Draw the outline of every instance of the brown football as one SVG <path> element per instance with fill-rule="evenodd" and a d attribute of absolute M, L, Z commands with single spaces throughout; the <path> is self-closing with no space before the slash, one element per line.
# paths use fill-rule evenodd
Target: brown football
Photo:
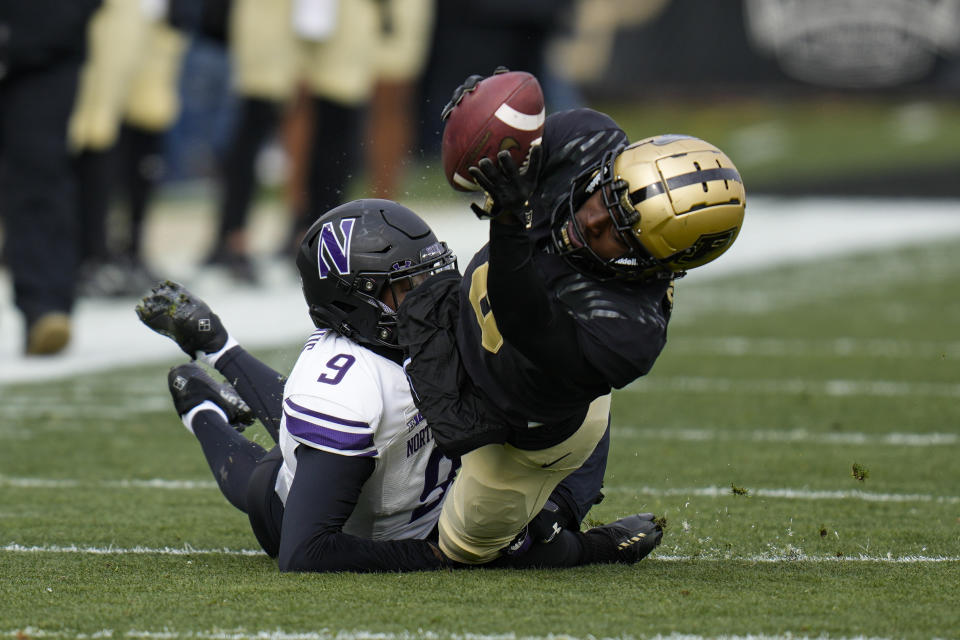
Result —
<path fill-rule="evenodd" d="M 475 89 L 465 94 L 459 104 L 453 108 L 445 123 L 442 139 L 442 160 L 445 175 L 453 188 L 460 191 L 474 191 L 479 189 L 467 169 L 486 157 L 495 161 L 498 151 L 509 149 L 514 160 L 520 166 L 525 162 L 531 146 L 540 143 L 544 127 L 545 113 L 543 92 L 535 76 L 523 71 L 510 71 L 489 76 L 478 83 Z"/>

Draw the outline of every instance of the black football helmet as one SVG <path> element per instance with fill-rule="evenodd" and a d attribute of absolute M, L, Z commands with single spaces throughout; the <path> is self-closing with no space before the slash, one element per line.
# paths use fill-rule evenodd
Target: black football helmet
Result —
<path fill-rule="evenodd" d="M 307 231 L 301 243 L 296 262 L 310 315 L 316 327 L 332 329 L 364 346 L 397 348 L 396 312 L 381 300 L 385 292 L 390 287 L 395 301 L 399 292 L 413 288 L 434 272 L 456 268 L 456 258 L 444 242 L 438 241 L 429 226 L 413 211 L 392 201 L 366 198 L 340 205 L 320 217 Z"/>
<path fill-rule="evenodd" d="M 566 202 L 559 205 L 552 215 L 551 230 L 555 249 L 576 269 L 599 279 L 644 280 L 656 278 L 673 279 L 688 270 L 716 259 L 732 245 L 742 226 L 745 208 L 745 189 L 740 175 L 730 159 L 714 145 L 692 136 L 669 134 L 652 137 L 607 152 L 600 164 L 589 169 L 574 180 Z M 604 205 L 622 239 L 630 249 L 625 255 L 612 259 L 604 259 L 591 250 L 575 214 L 596 190 L 601 190 Z"/>

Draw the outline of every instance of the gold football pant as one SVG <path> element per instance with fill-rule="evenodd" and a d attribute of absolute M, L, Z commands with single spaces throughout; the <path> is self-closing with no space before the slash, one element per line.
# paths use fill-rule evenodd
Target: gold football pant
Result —
<path fill-rule="evenodd" d="M 591 402 L 584 423 L 572 436 L 557 445 L 541 450 L 522 450 L 507 444 L 485 445 L 463 456 L 460 469 L 446 498 L 439 521 L 439 545 L 444 554 L 455 561 L 467 564 L 481 564 L 495 559 L 503 548 L 509 544 L 542 508 L 552 491 L 564 478 L 583 464 L 591 454 L 607 429 L 610 404 L 610 394 Z"/>

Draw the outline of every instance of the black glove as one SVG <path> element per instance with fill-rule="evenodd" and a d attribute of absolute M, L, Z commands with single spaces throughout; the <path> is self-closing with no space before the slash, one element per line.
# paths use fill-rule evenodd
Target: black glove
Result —
<path fill-rule="evenodd" d="M 534 145 L 530 150 L 526 166 L 520 169 L 507 149 L 498 152 L 496 164 L 488 158 L 482 158 L 476 166 L 467 169 L 476 182 L 488 195 L 488 207 L 482 208 L 475 204 L 471 204 L 472 211 L 480 218 L 496 218 L 505 213 L 511 214 L 522 223 L 526 222 L 524 214 L 527 207 L 527 202 L 536 187 L 542 159 L 542 146 Z"/>
<path fill-rule="evenodd" d="M 486 78 L 480 75 L 471 75 L 466 78 L 464 82 L 455 89 L 450 101 L 443 107 L 441 114 L 441 121 L 445 121 L 449 116 L 451 112 L 461 101 L 465 94 L 475 90 L 480 81 Z M 509 69 L 503 66 L 498 66 L 494 71 L 493 75 L 509 72 Z"/>

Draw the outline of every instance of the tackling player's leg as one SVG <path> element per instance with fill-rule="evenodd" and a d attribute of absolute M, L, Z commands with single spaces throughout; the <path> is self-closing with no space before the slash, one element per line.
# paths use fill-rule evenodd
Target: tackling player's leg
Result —
<path fill-rule="evenodd" d="M 622 518 L 611 523 L 593 528 L 584 533 L 585 543 L 585 552 L 591 563 L 619 563 L 632 564 L 641 560 L 660 544 L 664 530 L 652 513 L 641 513 Z"/>
<path fill-rule="evenodd" d="M 498 558 L 505 547 L 514 543 L 544 506 L 556 486 L 589 458 L 607 431 L 610 402 L 610 395 L 605 395 L 592 402 L 580 428 L 566 439 L 554 446 L 535 450 L 520 449 L 509 444 L 491 444 L 472 450 L 461 457 L 461 469 L 448 491 L 438 524 L 440 548 L 449 559 L 466 564 L 484 564 Z"/>
<path fill-rule="evenodd" d="M 264 448 L 242 436 L 232 424 L 252 423 L 253 415 L 249 408 L 229 385 L 215 382 L 198 364 L 189 363 L 172 368 L 168 376 L 168 385 L 177 412 L 186 427 L 199 441 L 208 464 L 221 491 L 230 503 L 246 513 L 249 481 L 257 465 L 267 452 Z"/>
<path fill-rule="evenodd" d="M 629 516 L 613 522 L 593 528 L 585 532 L 565 529 L 560 530 L 547 542 L 534 540 L 520 553 L 506 553 L 490 566 L 516 568 L 554 568 L 578 566 L 593 564 L 633 564 L 643 559 L 661 543 L 663 530 L 652 514 L 644 513 Z"/>
<path fill-rule="evenodd" d="M 192 410 L 205 402 L 210 402 L 222 411 L 227 422 L 238 431 L 242 431 L 246 426 L 252 424 L 254 420 L 253 412 L 231 385 L 214 381 L 200 366 L 193 363 L 189 363 L 172 367 L 168 374 L 168 385 L 178 414 L 183 418 Z"/>
<path fill-rule="evenodd" d="M 168 280 L 157 285 L 137 305 L 136 312 L 141 321 L 151 329 L 174 340 L 185 353 L 215 367 L 230 383 L 261 421 L 276 443 L 278 436 L 283 388 L 285 377 L 245 351 L 230 335 L 219 318 L 204 301 L 179 284 Z"/>

